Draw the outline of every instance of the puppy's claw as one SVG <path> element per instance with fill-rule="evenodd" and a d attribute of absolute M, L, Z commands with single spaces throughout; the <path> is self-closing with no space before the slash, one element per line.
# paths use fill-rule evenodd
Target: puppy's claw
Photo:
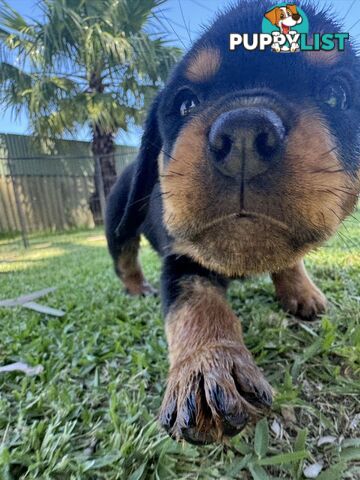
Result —
<path fill-rule="evenodd" d="M 216 384 L 209 393 L 209 397 L 212 404 L 215 408 L 221 420 L 224 435 L 230 437 L 235 435 L 241 431 L 245 426 L 249 418 L 249 416 L 243 408 L 241 404 L 241 400 L 236 403 L 226 395 L 223 388 Z"/>
<path fill-rule="evenodd" d="M 312 290 L 314 291 L 299 293 L 298 297 L 292 296 L 284 296 L 279 298 L 280 303 L 285 311 L 291 314 L 299 317 L 305 320 L 313 320 L 318 316 L 324 313 L 327 307 L 327 302 L 326 298 L 320 290 L 316 289 Z"/>
<path fill-rule="evenodd" d="M 178 416 L 179 421 L 183 426 L 185 430 L 196 426 L 196 408 L 195 393 L 193 390 L 186 399 L 185 403 L 179 413 Z"/>
<path fill-rule="evenodd" d="M 226 437 L 234 436 L 242 430 L 250 419 L 257 416 L 262 409 L 267 410 L 272 401 L 271 388 L 245 348 L 243 355 L 238 351 L 231 353 L 226 349 L 213 352 L 213 360 L 209 361 L 209 352 L 205 353 L 204 362 L 201 355 L 195 355 L 171 370 L 160 416 L 160 421 L 166 430 L 174 437 L 178 439 L 184 439 L 191 443 L 202 444 L 218 441 Z M 168 414 L 174 410 L 172 402 L 175 397 L 176 401 L 177 416 Z M 237 370 L 241 367 L 241 375 Z M 192 386 L 188 388 L 191 381 Z"/>
<path fill-rule="evenodd" d="M 174 425 L 176 418 L 177 414 L 176 407 L 176 399 L 174 399 L 167 404 L 167 408 L 162 410 L 161 414 L 159 419 L 162 426 L 167 432 L 170 432 Z"/>

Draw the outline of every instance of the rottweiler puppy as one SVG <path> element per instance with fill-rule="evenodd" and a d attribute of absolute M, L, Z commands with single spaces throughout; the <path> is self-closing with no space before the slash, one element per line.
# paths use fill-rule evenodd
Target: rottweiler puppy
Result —
<path fill-rule="evenodd" d="M 308 319 L 322 313 L 326 306 L 326 298 L 308 276 L 303 261 L 305 255 L 328 239 L 355 207 L 360 189 L 360 109 L 359 60 L 351 44 L 347 43 L 345 51 L 282 53 L 263 51 L 229 50 L 229 34 L 235 32 L 259 33 L 264 13 L 273 6 L 266 1 L 244 1 L 231 7 L 219 16 L 174 69 L 167 83 L 155 100 L 149 112 L 137 160 L 126 168 L 108 198 L 106 225 L 107 240 L 117 273 L 130 294 L 145 294 L 153 292 L 142 273 L 138 260 L 139 239 L 142 233 L 162 258 L 161 293 L 169 352 L 170 370 L 160 416 L 161 423 L 172 437 L 195 443 L 209 443 L 237 434 L 252 417 L 270 408 L 272 401 L 272 390 L 245 345 L 240 322 L 226 301 L 226 290 L 230 280 L 245 276 L 270 273 L 278 300 L 287 312 Z M 340 32 L 340 28 L 330 15 L 306 3 L 304 9 L 309 18 L 310 32 Z"/>

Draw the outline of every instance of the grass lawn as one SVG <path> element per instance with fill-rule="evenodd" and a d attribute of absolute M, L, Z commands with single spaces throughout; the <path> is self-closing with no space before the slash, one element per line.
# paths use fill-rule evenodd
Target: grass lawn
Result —
<path fill-rule="evenodd" d="M 331 302 L 331 309 L 322 319 L 309 323 L 298 321 L 282 312 L 273 298 L 273 287 L 268 277 L 233 283 L 229 293 L 231 304 L 243 322 L 246 342 L 277 393 L 272 415 L 255 426 L 249 426 L 226 446 L 197 447 L 173 442 L 159 429 L 156 418 L 164 390 L 168 363 L 159 298 L 131 298 L 125 295 L 113 272 L 101 230 L 31 238 L 31 249 L 24 251 L 18 241 L 0 240 L 0 300 L 56 285 L 57 291 L 39 301 L 48 305 L 65 310 L 67 314 L 61 318 L 48 317 L 23 308 L 0 308 L 0 366 L 21 360 L 32 366 L 43 365 L 43 372 L 33 377 L 18 372 L 0 373 L 0 479 L 85 479 L 133 480 L 148 479 L 302 479 L 304 468 L 323 465 L 319 480 L 360 479 L 360 221 L 352 218 L 331 243 L 308 257 L 307 264 L 313 277 Z M 159 281 L 159 260 L 146 244 L 142 250 L 142 262 L 148 279 L 156 286 Z"/>

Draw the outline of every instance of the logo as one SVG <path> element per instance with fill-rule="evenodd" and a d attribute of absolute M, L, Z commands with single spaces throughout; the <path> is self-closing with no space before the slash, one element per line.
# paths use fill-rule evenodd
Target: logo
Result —
<path fill-rule="evenodd" d="M 300 8 L 293 4 L 281 4 L 274 7 L 264 14 L 264 18 L 262 24 L 262 32 L 264 33 L 271 34 L 273 38 L 272 49 L 278 52 L 297 52 L 300 48 L 299 44 L 300 34 L 309 34 L 309 23 L 305 12 Z"/>
<path fill-rule="evenodd" d="M 293 53 L 301 51 L 330 51 L 332 50 L 345 51 L 345 43 L 349 38 L 349 33 L 314 33 L 310 35 L 309 22 L 306 14 L 303 9 L 294 4 L 284 3 L 279 3 L 264 13 L 262 24 L 262 33 L 248 34 L 230 33 L 229 49 L 232 51 L 239 47 L 252 51 L 257 49 L 263 51 L 268 48 L 277 53 Z"/>

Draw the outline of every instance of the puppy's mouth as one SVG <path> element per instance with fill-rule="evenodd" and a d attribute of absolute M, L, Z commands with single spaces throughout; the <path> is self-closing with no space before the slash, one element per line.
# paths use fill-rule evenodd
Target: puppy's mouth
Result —
<path fill-rule="evenodd" d="M 204 222 L 199 225 L 193 225 L 193 230 L 178 232 L 176 240 L 175 251 L 180 254 L 187 255 L 196 260 L 202 265 L 214 271 L 231 276 L 238 276 L 248 273 L 261 273 L 279 268 L 299 252 L 304 250 L 305 239 L 296 236 L 295 231 L 289 224 L 263 213 L 242 210 L 235 213 L 223 215 L 209 222 Z"/>
<path fill-rule="evenodd" d="M 225 215 L 217 218 L 207 223 L 200 227 L 196 234 L 197 235 L 202 234 L 207 231 L 218 225 L 220 225 L 228 220 L 232 220 L 247 221 L 255 223 L 258 222 L 265 224 L 271 225 L 287 233 L 292 233 L 292 230 L 288 224 L 273 217 L 268 215 L 256 212 L 242 210 L 239 212 Z"/>

